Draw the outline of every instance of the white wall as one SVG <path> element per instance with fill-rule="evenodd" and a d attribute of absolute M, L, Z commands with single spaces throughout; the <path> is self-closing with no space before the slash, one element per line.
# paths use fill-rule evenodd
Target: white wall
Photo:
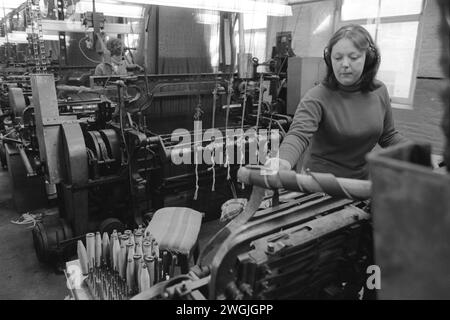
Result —
<path fill-rule="evenodd" d="M 293 36 L 292 45 L 294 53 L 298 56 L 303 57 L 321 57 L 325 46 L 334 31 L 334 17 L 336 6 L 336 0 L 326 0 L 319 2 L 292 6 L 293 15 L 289 17 L 269 17 L 268 21 L 267 36 L 267 47 L 266 45 L 267 58 L 270 58 L 272 48 L 276 42 L 276 32 L 291 31 Z"/>
<path fill-rule="evenodd" d="M 441 12 L 436 0 L 426 0 L 426 5 L 423 13 L 422 22 L 422 30 L 421 45 L 419 50 L 418 67 L 418 77 L 426 77 L 443 78 L 446 76 L 443 72 L 440 60 L 442 52 L 444 49 L 444 45 L 449 46 L 448 42 L 443 45 L 439 32 L 441 17 Z"/>

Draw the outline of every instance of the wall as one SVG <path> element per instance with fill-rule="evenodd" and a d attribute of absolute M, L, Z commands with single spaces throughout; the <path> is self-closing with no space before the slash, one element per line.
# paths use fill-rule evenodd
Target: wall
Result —
<path fill-rule="evenodd" d="M 441 55 L 445 45 L 448 49 L 448 36 L 446 39 L 446 43 L 444 43 L 439 35 L 439 29 L 441 16 L 441 12 L 437 0 L 427 0 L 422 19 L 422 23 L 423 27 L 422 32 L 422 44 L 421 44 L 418 62 L 418 77 L 427 77 L 444 78 L 444 71 L 440 64 Z"/>
<path fill-rule="evenodd" d="M 432 144 L 432 153 L 440 155 L 443 153 L 444 145 L 444 138 L 443 131 L 441 127 L 441 123 L 445 104 L 442 100 L 441 94 L 448 82 L 446 79 L 417 79 L 413 105 L 413 110 L 409 110 L 393 108 L 393 115 L 397 129 L 405 136 L 411 139 L 423 141 Z"/>
<path fill-rule="evenodd" d="M 302 57 L 321 57 L 323 54 L 323 50 L 328 40 L 331 36 L 334 30 L 334 14 L 336 7 L 336 0 L 328 0 L 324 1 L 292 6 L 293 15 L 289 17 L 269 17 L 268 23 L 267 46 L 266 44 L 267 57 L 270 58 L 272 48 L 276 42 L 276 32 L 291 31 L 293 36 L 292 45 L 293 50 L 296 55 Z"/>
<path fill-rule="evenodd" d="M 424 141 L 431 144 L 433 153 L 442 155 L 444 147 L 444 135 L 441 126 L 442 119 L 446 103 L 443 101 L 441 93 L 448 87 L 448 80 L 445 78 L 444 69 L 441 65 L 441 56 L 445 45 L 448 49 L 448 37 L 443 39 L 440 35 L 439 30 L 441 19 L 441 12 L 437 0 L 427 0 L 422 17 L 422 26 L 419 51 L 419 55 L 417 59 L 418 69 L 413 101 L 412 110 L 408 110 L 394 109 L 394 117 L 398 129 L 406 136 L 412 139 Z"/>

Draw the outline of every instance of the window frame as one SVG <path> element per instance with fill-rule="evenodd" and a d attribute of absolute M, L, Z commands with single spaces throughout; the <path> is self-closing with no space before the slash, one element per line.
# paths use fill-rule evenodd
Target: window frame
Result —
<path fill-rule="evenodd" d="M 416 14 L 393 16 L 369 18 L 342 20 L 342 9 L 344 1 L 342 0 L 338 0 L 334 27 L 336 32 L 341 26 L 351 23 L 363 25 L 370 24 L 375 24 L 375 43 L 378 44 L 378 33 L 379 25 L 392 23 L 413 22 L 418 22 L 418 27 L 416 36 L 411 79 L 409 93 L 407 98 L 391 96 L 391 102 L 393 103 L 393 107 L 404 109 L 412 109 L 413 102 L 416 83 L 416 79 L 418 71 L 418 63 L 420 51 L 420 39 L 422 38 L 423 22 L 423 15 L 427 0 L 423 0 L 420 13 Z M 380 1 L 390 1 L 388 0 L 377 0 Z"/>

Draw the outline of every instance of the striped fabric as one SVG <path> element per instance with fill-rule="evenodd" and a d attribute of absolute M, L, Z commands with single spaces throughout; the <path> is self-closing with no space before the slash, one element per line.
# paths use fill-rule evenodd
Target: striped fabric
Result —
<path fill-rule="evenodd" d="M 153 217 L 145 231 L 145 235 L 150 234 L 155 238 L 159 245 L 160 250 L 168 250 L 172 252 L 189 255 L 197 240 L 201 225 L 202 217 L 202 213 L 189 208 L 179 207 L 166 207 L 156 211 Z"/>

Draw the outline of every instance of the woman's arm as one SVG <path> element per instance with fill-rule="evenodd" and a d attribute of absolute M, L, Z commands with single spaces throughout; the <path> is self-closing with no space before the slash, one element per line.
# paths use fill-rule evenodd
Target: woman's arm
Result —
<path fill-rule="evenodd" d="M 379 145 L 384 148 L 393 145 L 400 143 L 410 141 L 406 138 L 395 129 L 394 121 L 392 114 L 392 107 L 390 101 L 389 95 L 385 86 L 383 86 L 383 101 L 385 105 L 385 115 L 383 125 L 383 131 L 378 141 Z"/>
<path fill-rule="evenodd" d="M 316 99 L 312 98 L 307 94 L 301 101 L 297 109 L 292 123 L 287 134 L 284 139 L 280 147 L 280 158 L 288 161 L 292 168 L 294 168 L 302 155 L 307 148 L 313 135 L 317 130 L 321 121 L 323 112 L 321 103 Z"/>

